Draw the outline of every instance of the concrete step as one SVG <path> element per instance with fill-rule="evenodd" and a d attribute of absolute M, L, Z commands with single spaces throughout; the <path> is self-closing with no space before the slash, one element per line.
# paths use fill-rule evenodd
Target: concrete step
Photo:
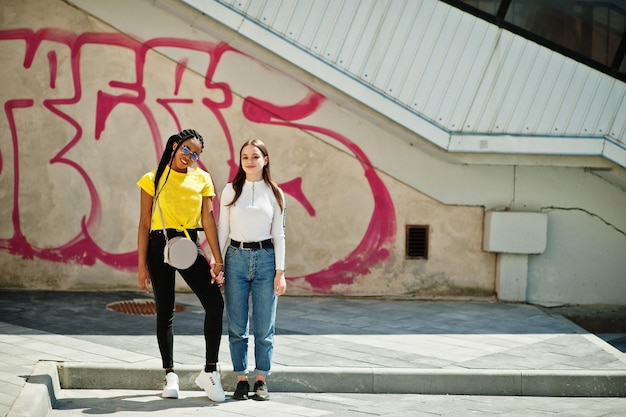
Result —
<path fill-rule="evenodd" d="M 281 392 L 383 393 L 396 393 L 468 395 L 541 396 L 604 396 L 617 397 L 626 396 L 626 370 L 583 370 L 523 370 L 384 368 L 318 367 L 288 367 L 274 366 L 268 382 L 272 391 Z M 163 382 L 163 370 L 151 368 L 113 365 L 99 363 L 66 362 L 57 364 L 58 376 L 62 389 L 118 389 L 161 390 Z M 185 366 L 176 368 L 181 390 L 199 390 L 194 381 L 199 371 L 198 367 Z M 221 368 L 222 384 L 225 391 L 234 391 L 237 379 L 231 369 Z"/>

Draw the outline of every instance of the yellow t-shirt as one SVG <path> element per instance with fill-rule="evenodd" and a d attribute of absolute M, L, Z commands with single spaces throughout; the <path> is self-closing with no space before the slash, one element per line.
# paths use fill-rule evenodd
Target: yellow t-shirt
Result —
<path fill-rule="evenodd" d="M 158 205 L 154 207 L 152 219 L 152 230 L 162 230 L 165 223 L 165 228 L 188 229 L 201 228 L 201 213 L 203 197 L 215 197 L 214 188 L 210 174 L 198 167 L 188 169 L 188 173 L 180 173 L 166 167 L 159 181 Z M 154 180 L 157 170 L 153 170 L 142 176 L 136 184 L 154 198 Z M 159 211 L 159 204 L 163 215 L 163 223 Z"/>

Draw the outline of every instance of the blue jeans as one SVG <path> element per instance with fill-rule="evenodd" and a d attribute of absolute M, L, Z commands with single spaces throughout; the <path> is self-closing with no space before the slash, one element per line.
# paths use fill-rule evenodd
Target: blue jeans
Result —
<path fill-rule="evenodd" d="M 224 292 L 228 323 L 228 329 L 230 352 L 235 374 L 244 375 L 248 373 L 248 342 L 250 326 L 249 319 L 249 298 L 252 302 L 252 329 L 254 337 L 255 372 L 260 375 L 270 375 L 274 336 L 277 299 L 274 289 L 275 265 L 274 248 L 266 248 L 255 250 L 237 248 L 233 246 L 228 246 L 225 257 L 224 273 L 225 277 Z"/>

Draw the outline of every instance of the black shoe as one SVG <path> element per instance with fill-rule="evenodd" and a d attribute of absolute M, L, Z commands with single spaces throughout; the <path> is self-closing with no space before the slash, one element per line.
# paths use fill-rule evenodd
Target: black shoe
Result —
<path fill-rule="evenodd" d="M 267 387 L 267 386 L 264 381 L 256 381 L 254 385 L 254 389 L 255 395 L 251 398 L 258 401 L 265 401 L 269 400 L 269 393 Z"/>
<path fill-rule="evenodd" d="M 233 395 L 232 394 L 232 399 L 239 400 L 246 400 L 249 398 L 248 395 L 250 386 L 247 380 L 243 381 L 239 381 L 236 387 L 236 389 Z"/>

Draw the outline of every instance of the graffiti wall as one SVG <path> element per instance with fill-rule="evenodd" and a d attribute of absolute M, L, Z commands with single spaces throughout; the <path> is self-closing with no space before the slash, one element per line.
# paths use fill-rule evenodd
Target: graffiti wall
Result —
<path fill-rule="evenodd" d="M 199 165 L 212 174 L 218 192 L 235 174 L 241 142 L 255 136 L 268 144 L 274 177 L 287 195 L 287 273 L 290 294 L 399 295 L 447 296 L 464 295 L 490 296 L 494 289 L 494 256 L 481 251 L 483 211 L 480 207 L 449 207 L 377 171 L 358 143 L 363 135 L 379 134 L 381 145 L 393 138 L 381 128 L 345 110 L 325 96 L 218 39 L 199 39 L 162 35 L 139 41 L 60 1 L 49 1 L 44 11 L 35 0 L 2 2 L 0 40 L 2 118 L 0 129 L 0 286 L 26 288 L 127 290 L 136 288 L 136 236 L 140 194 L 135 182 L 143 173 L 156 167 L 167 137 L 185 128 L 197 129 L 207 140 Z M 406 224 L 428 224 L 430 231 L 429 260 L 407 260 L 405 254 L 405 228 Z"/>

